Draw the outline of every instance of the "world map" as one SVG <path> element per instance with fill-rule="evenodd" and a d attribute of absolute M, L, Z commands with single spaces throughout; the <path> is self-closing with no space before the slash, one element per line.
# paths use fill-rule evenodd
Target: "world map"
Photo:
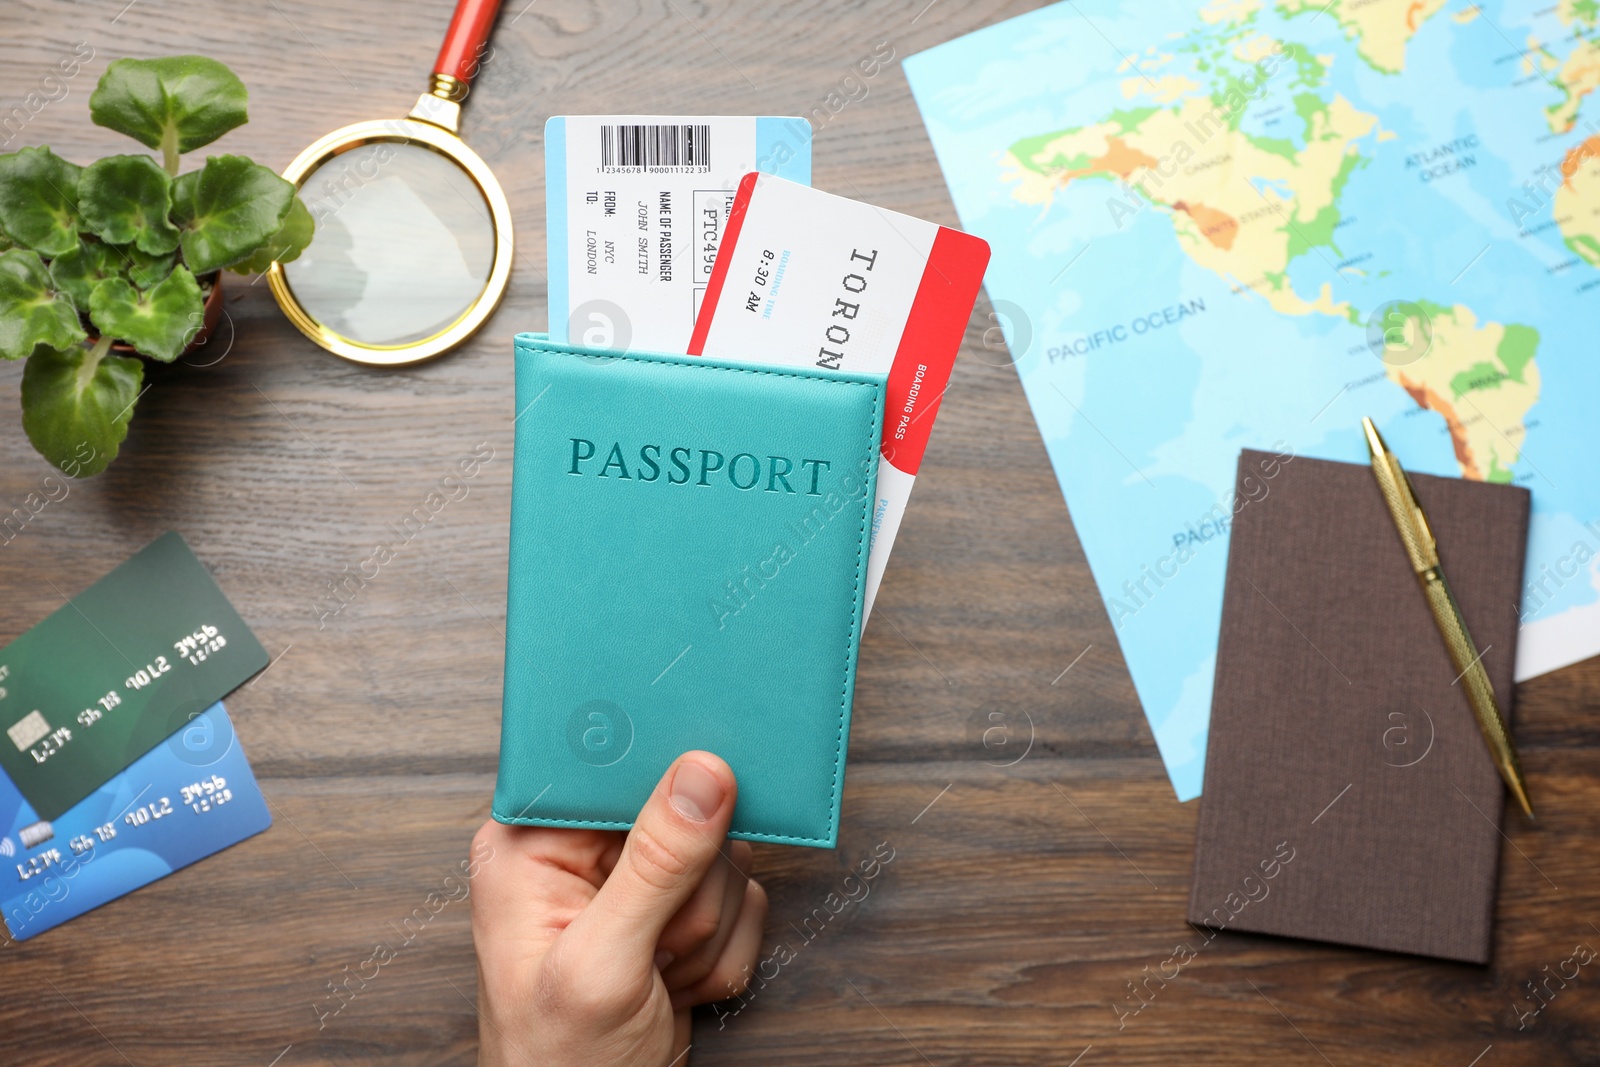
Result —
<path fill-rule="evenodd" d="M 909 57 L 903 64 L 963 225 L 993 245 L 986 287 L 1176 794 L 1199 796 L 1239 449 L 1366 462 L 1359 418 L 1370 415 L 1409 470 L 1522 485 L 1531 492 L 1533 514 L 1522 604 L 1515 674 L 1522 680 L 1600 652 L 1600 258 L 1600 0 L 1489 4 L 1417 0 L 1216 0 L 1195 4 L 1066 0 Z"/>

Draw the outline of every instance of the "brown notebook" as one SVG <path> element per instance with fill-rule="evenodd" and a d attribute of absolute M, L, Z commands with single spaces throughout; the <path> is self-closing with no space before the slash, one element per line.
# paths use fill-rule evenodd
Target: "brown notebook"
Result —
<path fill-rule="evenodd" d="M 1188 919 L 1191 923 L 1483 963 L 1488 962 L 1505 793 L 1369 467 L 1245 450 L 1237 468 L 1240 507 L 1233 521 Z M 1521 584 L 1528 528 L 1529 493 L 1517 487 L 1412 474 L 1414 490 L 1433 527 L 1443 568 L 1509 722 Z"/>

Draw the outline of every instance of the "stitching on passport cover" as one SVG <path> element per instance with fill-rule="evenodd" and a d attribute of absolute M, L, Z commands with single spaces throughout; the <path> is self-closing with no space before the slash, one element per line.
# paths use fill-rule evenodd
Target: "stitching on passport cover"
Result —
<path fill-rule="evenodd" d="M 632 827 L 633 823 L 604 820 L 580 820 L 530 816 L 522 817 L 507 817 L 493 811 L 494 820 L 504 824 L 566 827 L 596 829 L 613 829 L 626 830 Z M 740 839 L 759 839 L 776 843 L 808 843 L 825 842 L 827 837 L 805 837 L 790 835 L 772 834 L 754 831 L 730 830 L 728 836 Z M 832 828 L 831 817 L 828 828 Z"/>
<path fill-rule="evenodd" d="M 849 664 L 851 639 L 847 636 L 844 652 L 844 677 L 841 687 L 833 776 L 830 792 L 830 808 L 828 820 L 828 835 L 834 834 L 839 787 L 839 780 L 842 769 L 846 706 L 849 698 L 850 676 Z M 853 612 L 859 614 L 862 607 L 861 578 L 867 555 L 867 536 L 869 531 L 873 497 L 864 494 L 861 525 L 858 535 L 857 568 L 853 586 Z M 878 443 L 874 438 L 874 428 L 878 415 L 877 395 L 875 390 L 867 421 L 867 437 L 868 457 L 873 456 Z M 859 624 L 852 629 L 859 641 Z"/>
<path fill-rule="evenodd" d="M 681 367 L 686 369 L 722 371 L 746 375 L 785 377 L 834 385 L 855 386 L 876 389 L 875 383 L 750 367 L 724 366 L 709 362 L 702 363 L 684 362 L 667 354 L 652 356 L 635 355 L 613 350 L 569 348 L 547 343 L 536 346 L 518 340 L 515 344 L 517 350 L 531 354 L 538 352 L 548 352 L 610 360 L 623 360 L 652 365 Z"/>
<path fill-rule="evenodd" d="M 644 364 L 799 379 L 827 384 L 865 387 L 877 392 L 877 384 L 765 369 L 679 362 L 672 359 L 646 358 L 608 350 L 589 350 L 553 345 L 530 345 L 518 339 L 513 343 L 516 351 L 530 354 L 543 352 L 601 356 L 608 359 L 621 359 Z M 846 706 L 849 695 L 850 636 L 847 636 L 844 652 L 845 677 L 841 685 L 827 827 L 827 832 L 820 838 L 746 831 L 729 832 L 731 836 L 785 843 L 825 843 L 834 832 L 842 762 Z M 585 828 L 628 829 L 632 823 L 600 820 L 578 820 L 541 817 L 504 817 L 494 810 L 495 820 L 507 824 L 561 826 Z M 861 608 L 861 585 L 871 513 L 870 497 L 863 497 L 862 516 L 858 536 L 856 573 L 853 584 L 853 613 Z M 878 413 L 878 398 L 874 395 L 866 423 L 868 457 L 876 445 L 873 432 Z M 853 626 L 854 633 L 859 637 L 859 626 Z"/>

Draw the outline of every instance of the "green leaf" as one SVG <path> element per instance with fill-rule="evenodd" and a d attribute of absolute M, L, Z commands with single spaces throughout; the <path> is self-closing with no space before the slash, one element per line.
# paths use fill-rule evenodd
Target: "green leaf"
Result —
<path fill-rule="evenodd" d="M 180 240 L 185 262 L 195 274 L 205 274 L 244 259 L 281 228 L 294 198 L 294 186 L 265 167 L 240 156 L 209 156 L 203 169 L 182 175 L 173 184 L 173 217 L 181 232 Z"/>
<path fill-rule="evenodd" d="M 56 156 L 46 147 L 28 148 L 0 157 L 0 225 L 13 242 L 51 256 L 63 254 L 76 246 L 81 222 L 78 207 L 78 185 L 81 168 Z"/>
<path fill-rule="evenodd" d="M 122 155 L 103 158 L 84 169 L 79 182 L 79 212 L 90 230 L 109 244 L 134 244 L 141 250 L 154 255 L 171 252 L 178 247 L 179 233 L 167 218 L 171 209 L 172 179 L 147 155 Z"/>
<path fill-rule="evenodd" d="M 100 473 L 116 455 L 126 433 L 144 373 L 141 359 L 103 355 L 103 346 L 97 345 L 93 350 L 74 345 L 65 349 L 42 349 L 26 362 L 22 380 L 23 428 L 35 448 L 53 464 L 76 478 Z"/>
<path fill-rule="evenodd" d="M 88 309 L 92 292 L 97 284 L 104 279 L 124 275 L 127 262 L 123 253 L 85 235 L 76 248 L 53 259 L 49 266 L 49 273 L 55 288 L 68 296 L 80 311 Z"/>
<path fill-rule="evenodd" d="M 202 56 L 176 56 L 145 60 L 119 59 L 109 65 L 89 99 L 91 118 L 96 124 L 128 135 L 148 147 L 162 149 L 169 174 L 175 172 L 177 154 L 202 147 L 247 121 L 247 89 L 224 64 Z"/>
<path fill-rule="evenodd" d="M 123 278 L 114 278 L 99 282 L 90 298 L 90 319 L 101 333 L 127 342 L 141 353 L 164 362 L 172 362 L 181 354 L 203 323 L 204 311 L 200 289 L 193 273 L 180 265 L 166 278 L 143 293 Z"/>
<path fill-rule="evenodd" d="M 86 335 L 79 321 L 79 314 L 70 297 L 59 293 L 38 254 L 30 250 L 10 249 L 0 254 L 0 358 L 13 360 L 30 356 L 38 345 L 65 348 L 83 340 Z"/>
<path fill-rule="evenodd" d="M 176 251 L 160 255 L 152 255 L 139 250 L 136 246 L 128 245 L 117 249 L 125 258 L 126 275 L 135 286 L 141 289 L 148 289 L 164 279 L 172 272 L 177 260 Z"/>
<path fill-rule="evenodd" d="M 315 226 L 313 216 L 297 196 L 292 199 L 289 211 L 281 227 L 250 256 L 232 265 L 229 269 L 241 274 L 265 273 L 273 262 L 287 263 L 298 257 L 311 241 Z"/>

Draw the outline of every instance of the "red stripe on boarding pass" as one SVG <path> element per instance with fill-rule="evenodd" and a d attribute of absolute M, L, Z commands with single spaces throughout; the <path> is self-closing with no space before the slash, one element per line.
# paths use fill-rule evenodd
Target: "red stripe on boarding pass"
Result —
<path fill-rule="evenodd" d="M 758 172 L 750 172 L 742 178 L 721 239 L 706 294 L 701 306 L 687 351 L 688 355 L 699 356 L 703 354 L 709 331 L 730 265 L 736 243 L 746 215 L 758 176 Z"/>
<path fill-rule="evenodd" d="M 887 379 L 882 456 L 905 474 L 917 474 L 920 464 L 989 260 L 990 250 L 986 242 L 965 232 L 939 227 Z M 717 266 L 725 265 L 720 253 Z"/>

